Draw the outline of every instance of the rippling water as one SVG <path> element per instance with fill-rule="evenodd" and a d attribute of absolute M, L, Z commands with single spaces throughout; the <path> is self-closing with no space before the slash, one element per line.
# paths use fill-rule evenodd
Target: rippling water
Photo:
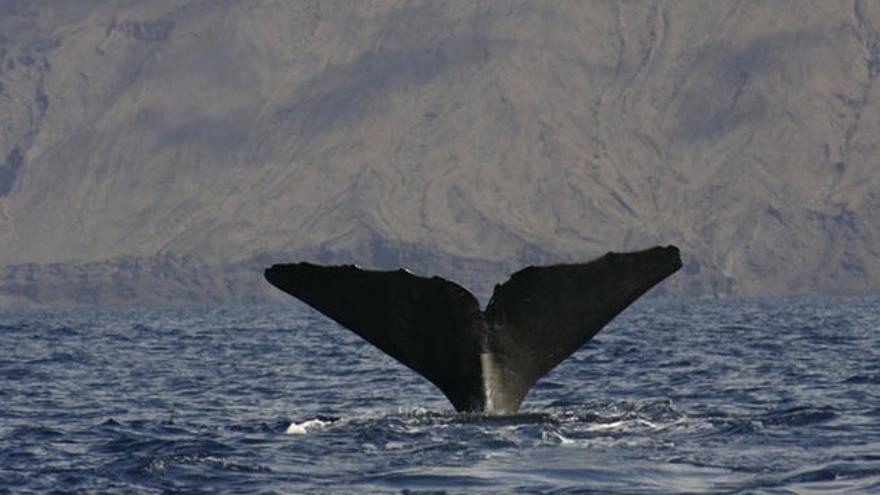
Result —
<path fill-rule="evenodd" d="M 627 310 L 595 339 L 540 382 L 527 398 L 520 415 L 503 417 L 455 414 L 442 395 L 422 378 L 319 315 L 294 303 L 287 306 L 146 310 L 112 309 L 0 312 L 0 493 L 323 493 L 880 493 L 880 298 L 756 302 L 647 300 Z"/>

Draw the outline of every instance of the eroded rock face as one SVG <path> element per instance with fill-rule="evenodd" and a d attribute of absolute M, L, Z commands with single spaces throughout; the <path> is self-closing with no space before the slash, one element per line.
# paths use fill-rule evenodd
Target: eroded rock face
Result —
<path fill-rule="evenodd" d="M 19 148 L 15 146 L 8 154 L 4 163 L 0 164 L 0 196 L 4 196 L 8 195 L 16 181 L 19 171 L 23 165 L 24 161 Z"/>
<path fill-rule="evenodd" d="M 120 260 L 175 256 L 225 274 L 190 278 L 210 295 L 237 285 L 257 286 L 236 267 L 292 259 L 392 268 L 402 264 L 422 273 L 437 273 L 468 283 L 484 298 L 492 283 L 522 265 L 587 259 L 608 250 L 631 250 L 673 241 L 688 254 L 681 275 L 663 287 L 675 294 L 745 295 L 876 291 L 880 286 L 880 182 L 878 173 L 880 4 L 866 1 L 771 2 L 730 5 L 724 2 L 621 4 L 614 2 L 508 2 L 497 4 L 366 2 L 227 2 L 218 4 L 159 0 L 152 2 L 7 2 L 0 6 L 0 261 L 6 272 L 31 263 L 45 282 L 50 265 L 75 273 L 91 263 L 125 264 Z"/>

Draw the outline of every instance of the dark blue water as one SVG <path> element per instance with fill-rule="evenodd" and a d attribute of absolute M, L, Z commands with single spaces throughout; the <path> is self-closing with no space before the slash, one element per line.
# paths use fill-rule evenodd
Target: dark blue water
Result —
<path fill-rule="evenodd" d="M 767 302 L 643 301 L 626 311 L 595 340 L 542 380 L 526 399 L 521 415 L 510 417 L 459 416 L 430 384 L 346 331 L 301 306 L 147 310 L 89 309 L 0 313 L 0 493 L 820 493 L 880 493 L 880 298 Z"/>

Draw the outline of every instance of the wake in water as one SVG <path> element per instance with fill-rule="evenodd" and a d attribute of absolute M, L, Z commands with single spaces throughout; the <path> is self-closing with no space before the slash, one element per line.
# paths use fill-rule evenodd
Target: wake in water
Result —
<path fill-rule="evenodd" d="M 320 416 L 290 422 L 283 433 L 291 435 L 314 435 L 346 433 L 355 434 L 363 429 L 382 433 L 376 436 L 400 434 L 418 435 L 431 430 L 436 436 L 448 433 L 453 436 L 471 429 L 493 434 L 518 446 L 524 446 L 545 443 L 549 445 L 575 445 L 594 446 L 604 441 L 609 446 L 616 440 L 626 442 L 671 442 L 677 438 L 696 437 L 702 439 L 739 432 L 757 433 L 780 428 L 803 426 L 830 421 L 834 418 L 834 413 L 826 408 L 803 407 L 739 417 L 720 414 L 689 416 L 679 411 L 670 398 L 647 401 L 598 402 L 562 408 L 552 408 L 547 412 L 527 412 L 511 415 L 495 415 L 468 413 L 434 412 L 419 408 L 391 413 L 372 411 L 341 417 Z"/>
<path fill-rule="evenodd" d="M 502 416 L 429 412 L 423 409 L 387 414 L 371 412 L 327 422 L 316 418 L 292 423 L 291 428 L 298 430 L 312 423 L 320 427 L 305 430 L 318 443 L 351 439 L 350 454 L 357 450 L 379 454 L 389 462 L 365 479 L 352 476 L 352 483 L 368 483 L 376 477 L 394 479 L 397 484 L 413 479 L 395 467 L 399 461 L 409 466 L 420 461 L 444 464 L 438 456 L 440 452 L 459 460 L 455 468 L 432 470 L 431 476 L 418 482 L 436 488 L 450 488 L 474 471 L 462 468 L 464 461 L 474 463 L 484 475 L 512 477 L 524 483 L 542 482 L 550 486 L 581 486 L 580 472 L 591 464 L 597 477 L 614 471 L 614 461 L 626 464 L 629 472 L 644 476 L 662 476 L 669 484 L 644 491 L 673 492 L 728 490 L 761 490 L 817 482 L 853 488 L 859 491 L 880 482 L 880 456 L 866 452 L 837 450 L 823 467 L 804 468 L 804 451 L 792 445 L 765 445 L 759 449 L 750 444 L 755 435 L 771 439 L 794 429 L 831 428 L 840 417 L 833 408 L 805 406 L 733 415 L 712 410 L 694 415 L 683 412 L 672 399 L 652 400 L 601 401 L 557 408 L 544 412 Z M 602 486 L 609 491 L 626 490 L 627 484 L 620 480 Z M 673 471 L 650 468 L 653 464 L 681 466 Z M 570 465 L 573 458 L 583 459 L 585 464 Z M 468 481 L 486 483 L 485 477 Z"/>

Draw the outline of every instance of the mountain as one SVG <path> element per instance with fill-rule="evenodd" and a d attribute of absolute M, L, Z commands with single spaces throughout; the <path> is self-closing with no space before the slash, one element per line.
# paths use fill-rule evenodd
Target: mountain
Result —
<path fill-rule="evenodd" d="M 262 280 L 262 268 L 270 263 L 306 260 L 387 268 L 400 266 L 458 280 L 486 299 L 493 285 L 524 264 L 585 260 L 604 253 L 672 243 L 681 246 L 686 267 L 659 289 L 671 295 L 756 296 L 869 293 L 880 289 L 880 3 L 869 1 L 688 2 L 378 1 L 4 1 L 0 1 L 0 305 L 104 303 L 153 304 L 284 300 Z"/>

